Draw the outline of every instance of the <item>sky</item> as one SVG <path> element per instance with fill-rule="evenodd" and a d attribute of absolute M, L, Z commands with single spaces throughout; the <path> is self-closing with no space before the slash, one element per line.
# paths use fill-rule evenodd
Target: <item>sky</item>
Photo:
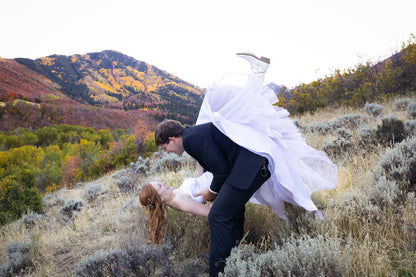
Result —
<path fill-rule="evenodd" d="M 83 0 L 0 0 L 0 57 L 10 59 L 20 57 L 34 59 L 55 54 L 67 55 L 114 50 L 155 66 L 199 87 L 205 88 L 217 81 L 226 73 L 249 73 L 250 67 L 246 61 L 236 56 L 236 52 L 251 52 L 259 56 L 268 57 L 272 60 L 264 81 L 289 87 L 311 82 L 332 74 L 336 68 L 344 70 L 369 61 L 375 63 L 397 53 L 416 31 L 416 0 L 253 0 Z"/>

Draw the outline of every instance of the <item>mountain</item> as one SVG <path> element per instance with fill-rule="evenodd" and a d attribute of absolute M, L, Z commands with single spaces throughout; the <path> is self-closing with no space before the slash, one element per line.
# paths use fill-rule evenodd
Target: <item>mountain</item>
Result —
<path fill-rule="evenodd" d="M 282 86 L 276 84 L 272 82 L 268 84 L 267 83 L 267 87 L 271 89 L 278 95 Z"/>
<path fill-rule="evenodd" d="M 73 100 L 60 91 L 61 87 L 44 76 L 28 69 L 28 68 L 14 60 L 0 59 L 0 93 L 1 101 L 6 101 L 20 96 L 20 97 L 29 101 L 40 103 L 42 98 L 47 99 L 54 99 L 60 103 L 69 103 L 73 104 L 78 103 Z"/>
<path fill-rule="evenodd" d="M 1 130 L 10 130 L 18 126 L 31 127 L 56 123 L 80 124 L 87 125 L 91 121 L 95 127 L 124 128 L 138 120 L 146 120 L 151 125 L 164 118 L 176 119 L 186 124 L 194 124 L 196 119 L 205 91 L 198 87 L 184 81 L 154 66 L 112 50 L 108 50 L 100 52 L 69 56 L 59 55 L 54 55 L 37 59 L 18 58 L 13 60 L 5 59 L 0 59 L 0 100 L 3 104 L 0 115 L 2 119 Z M 36 114 L 36 107 L 29 103 L 39 103 L 38 109 L 44 109 L 39 113 L 47 116 L 42 118 L 31 116 L 22 116 L 22 109 Z M 91 118 L 79 119 L 83 115 L 75 116 L 72 112 L 80 112 Z M 19 108 L 12 108 L 16 104 L 15 99 L 20 99 Z M 3 122 L 5 114 L 8 122 Z"/>

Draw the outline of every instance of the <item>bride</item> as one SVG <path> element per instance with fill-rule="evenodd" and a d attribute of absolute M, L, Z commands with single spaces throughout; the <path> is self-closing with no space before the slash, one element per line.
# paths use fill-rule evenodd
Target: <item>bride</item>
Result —
<path fill-rule="evenodd" d="M 206 172 L 199 177 L 186 179 L 183 183 L 180 188 L 177 189 L 167 186 L 165 182 L 149 182 L 143 186 L 140 192 L 140 200 L 141 204 L 149 209 L 149 240 L 154 243 L 159 243 L 162 236 L 162 229 L 165 217 L 165 206 L 168 206 L 174 209 L 201 216 L 208 217 L 210 206 L 203 204 L 202 196 L 195 196 L 196 193 L 199 192 L 202 187 L 207 188 L 209 187 L 212 177 L 212 173 Z"/>
<path fill-rule="evenodd" d="M 250 53 L 239 53 L 237 55 L 247 60 L 251 66 L 251 73 L 245 80 L 244 86 L 230 82 L 235 76 L 225 75 L 222 81 L 208 89 L 200 110 L 196 125 L 212 122 L 222 133 L 241 146 L 259 155 L 267 158 L 269 162 L 268 168 L 272 176 L 255 192 L 250 201 L 254 203 L 269 205 L 279 217 L 286 219 L 286 213 L 284 207 L 284 201 L 296 207 L 301 207 L 309 212 L 315 212 L 320 218 L 322 215 L 311 199 L 311 193 L 319 190 L 336 188 L 337 182 L 337 167 L 330 160 L 324 152 L 318 151 L 307 144 L 286 110 L 274 104 L 278 101 L 274 91 L 263 85 L 264 75 L 269 65 L 269 59 L 263 57 L 259 58 Z M 152 182 L 144 186 L 140 195 L 141 204 L 149 208 L 150 230 L 149 238 L 154 242 L 158 243 L 161 237 L 161 229 L 163 222 L 165 204 L 175 209 L 203 216 L 208 216 L 210 206 L 203 205 L 200 192 L 210 185 L 211 173 L 205 173 L 198 178 L 185 181 L 181 188 L 174 190 L 163 183 Z"/>

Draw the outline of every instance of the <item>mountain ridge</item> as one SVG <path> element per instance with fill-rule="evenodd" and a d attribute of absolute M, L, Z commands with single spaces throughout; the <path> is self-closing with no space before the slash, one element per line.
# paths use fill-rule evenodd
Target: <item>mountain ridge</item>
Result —
<path fill-rule="evenodd" d="M 183 80 L 156 67 L 113 50 L 105 50 L 101 52 L 94 52 L 83 55 L 75 54 L 69 56 L 61 55 L 52 55 L 32 60 L 27 58 L 5 59 L 0 59 L 0 101 L 5 103 L 16 98 L 45 105 L 82 105 L 86 109 L 93 108 L 110 109 L 119 113 L 123 111 L 127 115 L 140 119 L 146 116 L 151 125 L 164 118 L 170 118 L 179 120 L 185 124 L 194 124 L 200 106 L 202 102 L 205 90 Z M 0 130 L 9 130 L 13 127 L 2 124 Z M 3 111 L 2 114 L 7 113 L 10 119 L 13 115 L 13 111 Z M 77 124 L 69 120 L 71 124 Z M 149 130 L 155 127 L 149 126 Z"/>

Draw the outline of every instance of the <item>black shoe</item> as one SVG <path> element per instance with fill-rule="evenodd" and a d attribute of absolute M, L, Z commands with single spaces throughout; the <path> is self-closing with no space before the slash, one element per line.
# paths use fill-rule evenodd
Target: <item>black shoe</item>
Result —
<path fill-rule="evenodd" d="M 206 252 L 205 255 L 205 257 L 209 262 L 210 258 L 210 252 Z"/>

